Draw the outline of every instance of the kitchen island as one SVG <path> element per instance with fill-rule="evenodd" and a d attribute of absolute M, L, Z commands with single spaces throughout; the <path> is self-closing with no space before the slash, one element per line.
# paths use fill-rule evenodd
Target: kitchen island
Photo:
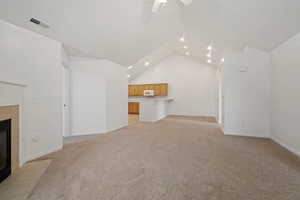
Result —
<path fill-rule="evenodd" d="M 173 102 L 173 98 L 168 97 L 164 97 L 156 96 L 154 97 L 130 97 L 128 98 L 128 102 L 138 102 L 140 107 L 139 108 L 139 119 L 140 121 L 149 122 L 155 122 L 167 117 L 168 105 L 172 100 Z"/>

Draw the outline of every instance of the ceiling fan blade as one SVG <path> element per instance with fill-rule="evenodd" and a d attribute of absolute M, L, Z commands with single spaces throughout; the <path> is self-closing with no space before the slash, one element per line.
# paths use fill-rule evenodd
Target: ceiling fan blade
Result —
<path fill-rule="evenodd" d="M 183 4 L 188 5 L 190 5 L 191 4 L 193 0 L 180 0 Z"/>
<path fill-rule="evenodd" d="M 157 12 L 160 7 L 161 3 L 160 0 L 155 0 L 155 1 L 152 8 L 152 12 Z"/>

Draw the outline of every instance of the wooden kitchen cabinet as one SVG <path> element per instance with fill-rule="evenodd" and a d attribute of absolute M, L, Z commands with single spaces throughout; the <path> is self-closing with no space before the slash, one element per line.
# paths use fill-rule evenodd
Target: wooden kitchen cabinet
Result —
<path fill-rule="evenodd" d="M 153 88 L 155 96 L 163 96 L 161 91 L 161 87 L 163 86 L 159 85 L 154 85 Z"/>
<path fill-rule="evenodd" d="M 137 90 L 135 94 L 135 96 L 143 96 L 144 94 L 144 89 L 143 85 L 138 85 L 136 86 Z"/>
<path fill-rule="evenodd" d="M 134 87 L 132 85 L 128 85 L 128 96 L 134 96 L 134 90 L 133 92 Z"/>
<path fill-rule="evenodd" d="M 139 114 L 139 102 L 128 102 L 128 113 L 131 114 Z"/>
<path fill-rule="evenodd" d="M 160 95 L 158 96 L 168 96 L 168 84 L 161 84 L 160 91 Z"/>
<path fill-rule="evenodd" d="M 157 96 L 168 96 L 168 83 L 160 83 L 158 84 L 136 84 L 128 85 L 128 96 L 144 96 L 144 90 L 154 90 L 154 95 Z"/>

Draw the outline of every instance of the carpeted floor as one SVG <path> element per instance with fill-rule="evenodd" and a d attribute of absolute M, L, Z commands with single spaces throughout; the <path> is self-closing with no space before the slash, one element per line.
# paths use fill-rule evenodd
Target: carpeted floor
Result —
<path fill-rule="evenodd" d="M 72 200 L 296 200 L 300 199 L 300 162 L 299 158 L 268 139 L 261 139 L 242 137 L 224 136 L 217 124 L 180 118 L 169 117 L 157 123 L 136 123 L 130 126 L 108 134 L 96 136 L 89 140 L 65 145 L 64 149 L 43 158 L 44 159 L 53 159 L 49 167 L 42 177 L 30 196 L 28 200 L 55 200 L 59 199 Z"/>
<path fill-rule="evenodd" d="M 21 168 L 17 170 L 10 176 L 0 184 L 0 200 L 26 200 L 40 179 L 40 178 L 44 173 L 46 169 L 47 169 L 51 162 L 50 160 L 44 160 L 40 161 L 32 162 L 26 164 Z"/>

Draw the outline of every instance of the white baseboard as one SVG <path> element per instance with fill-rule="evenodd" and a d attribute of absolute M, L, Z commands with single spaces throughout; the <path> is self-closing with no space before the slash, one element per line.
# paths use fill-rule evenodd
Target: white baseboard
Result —
<path fill-rule="evenodd" d="M 272 140 L 276 143 L 283 147 L 289 151 L 295 154 L 300 157 L 300 151 L 296 150 L 295 148 L 291 147 L 288 145 L 284 143 L 278 139 L 267 136 L 254 135 L 246 134 L 237 133 L 229 132 L 225 132 L 224 130 L 224 135 L 239 136 L 249 137 L 264 138 L 268 138 Z"/>
<path fill-rule="evenodd" d="M 61 150 L 64 147 L 61 145 L 59 146 L 54 148 L 47 151 L 41 152 L 40 152 L 27 156 L 22 160 L 21 159 L 20 166 L 21 167 L 27 162 L 38 158 L 54 152 Z"/>
<path fill-rule="evenodd" d="M 77 136 L 86 136 L 91 135 L 104 134 L 107 132 L 102 130 L 100 131 L 95 131 L 87 132 L 75 133 L 71 133 L 70 137 Z"/>
<path fill-rule="evenodd" d="M 72 133 L 70 136 L 70 137 L 75 136 L 87 136 L 91 135 L 104 134 L 109 133 L 109 132 L 117 130 L 125 127 L 129 125 L 128 124 L 124 124 L 122 125 L 121 125 L 117 127 L 109 129 L 96 131 L 81 133 Z"/>
<path fill-rule="evenodd" d="M 224 135 L 239 136 L 249 137 L 264 138 L 270 138 L 269 136 L 265 135 L 250 134 L 244 133 L 239 133 L 229 132 L 223 131 L 224 133 Z"/>
<path fill-rule="evenodd" d="M 106 132 L 107 133 L 121 129 L 128 126 L 128 124 L 123 124 L 125 125 L 122 125 L 118 127 L 110 129 L 107 129 Z"/>
<path fill-rule="evenodd" d="M 274 142 L 285 148 L 291 152 L 295 154 L 300 157 L 300 151 L 296 150 L 296 149 L 289 146 L 278 139 L 274 138 L 271 138 Z"/>

